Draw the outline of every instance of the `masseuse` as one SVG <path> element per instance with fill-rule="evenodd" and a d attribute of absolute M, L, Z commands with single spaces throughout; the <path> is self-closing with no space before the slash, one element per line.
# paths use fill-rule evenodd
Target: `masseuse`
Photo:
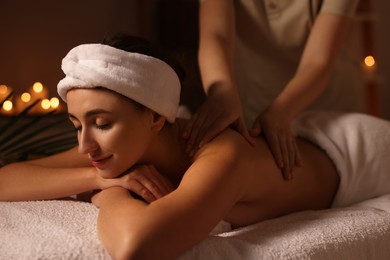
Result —
<path fill-rule="evenodd" d="M 191 158 L 185 151 L 186 144 L 180 135 L 187 121 L 176 118 L 180 93 L 180 80 L 169 60 L 155 47 L 142 39 L 126 36 L 118 36 L 98 44 L 85 44 L 74 47 L 63 59 L 62 68 L 66 77 L 58 83 L 58 94 L 67 102 L 69 117 L 77 130 L 79 145 L 75 149 L 46 158 L 7 165 L 0 170 L 0 201 L 51 199 L 93 190 L 100 190 L 91 200 L 99 208 L 98 233 L 103 244 L 115 259 L 174 259 L 206 237 L 219 221 L 224 220 L 236 228 L 301 210 L 317 210 L 335 206 L 343 206 L 390 191 L 389 175 L 377 176 L 390 167 L 388 161 L 373 162 L 372 157 L 376 152 L 364 153 L 368 143 L 379 153 L 390 153 L 390 123 L 385 121 L 362 115 L 316 114 L 303 117 L 300 125 L 307 125 L 303 129 L 297 128 L 297 133 L 310 140 L 297 139 L 297 144 L 306 163 L 297 170 L 294 182 L 285 182 L 279 174 L 268 146 L 262 138 L 255 139 L 256 145 L 254 149 L 238 132 L 227 129 L 200 149 Z M 372 137 L 365 127 L 370 125 L 384 131 L 381 140 Z M 360 136 L 358 140 L 344 142 L 347 129 L 349 136 Z M 365 189 L 376 182 L 379 176 L 382 180 L 375 189 Z M 373 167 L 378 167 L 378 171 L 370 171 Z M 144 199 L 136 199 L 136 194 Z"/>
<path fill-rule="evenodd" d="M 187 140 L 189 154 L 210 140 L 222 130 L 230 126 L 251 142 L 250 136 L 264 135 L 276 162 L 286 179 L 292 179 L 295 167 L 304 163 L 296 146 L 291 124 L 302 112 L 313 109 L 344 111 L 364 111 L 363 100 L 363 80 L 358 59 L 354 53 L 356 40 L 348 38 L 358 0 L 304 0 L 298 1 L 276 0 L 200 0 L 200 37 L 198 57 L 203 87 L 207 98 L 194 115 L 187 125 L 183 135 Z"/>

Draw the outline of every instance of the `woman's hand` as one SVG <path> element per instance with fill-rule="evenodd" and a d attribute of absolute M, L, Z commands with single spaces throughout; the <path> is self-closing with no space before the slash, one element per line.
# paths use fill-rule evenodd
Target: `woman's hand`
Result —
<path fill-rule="evenodd" d="M 130 171 L 123 176 L 119 178 L 121 182 L 121 186 L 126 189 L 133 192 L 141 197 L 149 203 L 162 197 L 173 191 L 173 186 L 167 178 L 158 172 L 156 168 L 152 165 L 138 165 L 130 169 Z"/>
<path fill-rule="evenodd" d="M 170 182 L 166 177 L 159 173 L 155 167 L 151 165 L 138 165 L 133 167 L 119 177 L 115 179 L 107 179 L 103 180 L 104 184 L 102 189 L 105 189 L 113 187 L 121 187 L 130 191 L 136 194 L 144 199 L 148 203 L 152 202 L 164 196 L 173 191 L 173 186 Z"/>
<path fill-rule="evenodd" d="M 183 132 L 183 138 L 187 139 L 187 143 L 186 152 L 191 156 L 201 147 L 211 140 L 225 129 L 230 126 L 238 132 L 253 146 L 254 142 L 249 133 L 244 122 L 242 113 L 241 104 L 238 96 L 236 97 L 228 93 L 223 93 L 220 90 L 220 93 L 211 93 L 188 122 Z"/>
<path fill-rule="evenodd" d="M 281 169 L 284 179 L 289 180 L 293 179 L 293 173 L 295 166 L 301 166 L 302 162 L 298 148 L 296 144 L 295 138 L 292 133 L 289 120 L 285 119 L 282 113 L 273 112 L 271 109 L 267 109 L 257 117 L 250 132 L 251 136 L 258 136 L 262 133 L 265 138 L 277 165 Z"/>

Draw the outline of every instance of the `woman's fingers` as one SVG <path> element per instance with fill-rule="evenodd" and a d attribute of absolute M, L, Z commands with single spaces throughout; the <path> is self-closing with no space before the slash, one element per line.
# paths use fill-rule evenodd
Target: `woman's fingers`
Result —
<path fill-rule="evenodd" d="M 133 168 L 125 175 L 121 178 L 122 186 L 127 189 L 135 193 L 143 198 L 146 202 L 151 202 L 164 196 L 171 192 L 173 189 L 173 185 L 169 181 L 169 180 L 159 173 L 155 167 L 151 165 L 140 165 L 134 168 Z"/>
<path fill-rule="evenodd" d="M 155 194 L 151 191 L 150 187 L 147 187 L 148 185 L 136 179 L 132 179 L 128 184 L 127 189 L 142 197 L 143 199 L 149 203 L 150 203 L 159 198 L 154 195 Z"/>

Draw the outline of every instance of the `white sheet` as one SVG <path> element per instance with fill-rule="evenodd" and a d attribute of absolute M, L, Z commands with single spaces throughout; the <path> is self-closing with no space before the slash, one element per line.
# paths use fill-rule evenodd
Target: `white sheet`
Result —
<path fill-rule="evenodd" d="M 353 207 L 331 209 L 319 211 L 305 211 L 266 221 L 240 229 L 226 232 L 218 235 L 209 237 L 203 242 L 193 248 L 179 260 L 186 260 L 205 259 L 209 260 L 232 259 L 259 260 L 278 259 L 299 260 L 304 259 L 327 260 L 341 259 L 345 260 L 366 259 L 386 260 L 390 259 L 390 195 L 366 201 Z"/>
<path fill-rule="evenodd" d="M 236 230 L 223 232 L 214 236 L 210 236 L 183 255 L 180 260 L 208 259 L 206 260 L 223 259 L 318 259 L 390 259 L 390 194 L 379 198 L 363 202 L 353 207 L 301 212 L 270 220 Z M 72 201 L 35 201 L 33 202 L 0 202 L 0 259 L 32 260 L 37 259 L 95 259 L 110 260 L 110 256 L 97 238 L 96 224 L 98 211 L 92 204 Z"/>

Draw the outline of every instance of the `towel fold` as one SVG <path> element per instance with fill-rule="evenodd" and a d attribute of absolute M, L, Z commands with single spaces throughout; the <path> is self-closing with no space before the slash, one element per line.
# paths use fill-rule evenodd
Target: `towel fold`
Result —
<path fill-rule="evenodd" d="M 293 129 L 296 135 L 303 137 L 324 149 L 335 165 L 338 171 L 340 178 L 340 183 L 339 188 L 333 203 L 333 207 L 342 207 L 379 196 L 385 194 L 390 193 L 390 122 L 379 118 L 364 114 L 354 113 L 343 113 L 319 111 L 312 111 L 303 114 L 294 122 Z"/>
<path fill-rule="evenodd" d="M 89 88 L 102 87 L 114 91 L 139 103 L 166 117 L 170 123 L 175 121 L 180 99 L 180 81 L 176 73 L 168 64 L 163 61 L 153 57 L 137 53 L 133 53 L 114 48 L 110 46 L 101 44 L 84 44 L 75 47 L 62 59 L 62 69 L 66 77 L 59 82 L 57 86 L 58 93 L 63 100 L 66 101 L 66 95 L 69 90 L 75 88 Z"/>

